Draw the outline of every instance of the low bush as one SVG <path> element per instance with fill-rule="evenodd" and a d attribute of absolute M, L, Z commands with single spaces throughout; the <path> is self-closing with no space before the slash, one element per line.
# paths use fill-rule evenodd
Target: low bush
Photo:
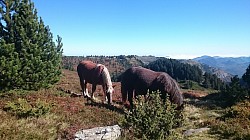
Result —
<path fill-rule="evenodd" d="M 4 110 L 11 113 L 11 114 L 15 115 L 19 118 L 35 117 L 39 117 L 46 114 L 51 111 L 51 106 L 50 104 L 40 100 L 40 99 L 37 100 L 34 105 L 30 104 L 26 99 L 18 98 L 18 100 L 13 102 L 9 102 L 4 106 Z"/>
<path fill-rule="evenodd" d="M 172 129 L 181 125 L 183 120 L 179 111 L 175 110 L 176 106 L 176 105 L 171 104 L 169 100 L 165 102 L 163 102 L 158 93 L 148 95 L 145 99 L 141 96 L 140 96 L 133 102 L 135 103 L 134 108 L 132 111 L 127 113 L 121 123 L 122 127 L 130 131 L 134 136 L 135 137 L 139 139 L 167 139 L 165 138 L 172 139 L 170 138 L 177 139 L 173 137 L 176 136 L 174 131 L 171 130 L 174 130 Z"/>
<path fill-rule="evenodd" d="M 228 139 L 228 138 L 233 139 L 250 139 L 250 102 L 241 102 L 229 108 L 227 108 L 223 116 L 219 118 L 221 120 L 212 126 L 212 130 L 214 133 L 218 133 L 222 135 L 222 137 Z"/>

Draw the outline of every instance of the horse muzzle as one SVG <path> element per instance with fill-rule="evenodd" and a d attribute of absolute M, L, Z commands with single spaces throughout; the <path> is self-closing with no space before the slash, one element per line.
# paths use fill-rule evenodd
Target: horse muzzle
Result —
<path fill-rule="evenodd" d="M 108 104 L 112 104 L 112 93 L 106 93 L 107 101 L 108 99 Z"/>

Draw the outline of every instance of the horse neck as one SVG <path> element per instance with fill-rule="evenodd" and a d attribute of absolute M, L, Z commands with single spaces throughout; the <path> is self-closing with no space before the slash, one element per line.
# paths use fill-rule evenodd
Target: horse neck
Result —
<path fill-rule="evenodd" d="M 177 104 L 178 104 L 178 106 L 183 104 L 183 99 L 181 91 L 177 83 L 178 82 L 172 81 L 172 86 L 171 91 L 169 91 L 171 95 L 170 94 L 170 98 L 173 98 L 171 100 Z"/>
<path fill-rule="evenodd" d="M 109 87 L 111 86 L 112 88 L 112 84 L 110 75 L 107 68 L 105 67 L 104 66 L 102 77 L 103 75 L 103 81 L 106 85 L 107 83 L 108 88 Z"/>

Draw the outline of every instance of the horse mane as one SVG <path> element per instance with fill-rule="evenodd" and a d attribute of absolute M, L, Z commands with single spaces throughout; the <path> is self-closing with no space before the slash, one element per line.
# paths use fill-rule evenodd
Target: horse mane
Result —
<path fill-rule="evenodd" d="M 102 74 L 104 67 L 105 66 L 101 64 L 97 64 L 95 68 L 95 72 L 97 73 L 97 77 L 100 77 L 101 73 Z"/>
<path fill-rule="evenodd" d="M 163 74 L 160 74 L 157 78 L 158 81 L 162 83 L 163 83 L 164 89 L 166 92 L 170 94 L 170 99 L 171 101 L 179 106 L 182 106 L 183 104 L 183 97 L 181 91 L 177 82 L 166 73 L 161 73 Z"/>
<path fill-rule="evenodd" d="M 110 75 L 108 69 L 104 66 L 102 71 L 102 75 L 103 81 L 106 85 L 107 84 L 108 87 L 112 86 L 112 83 Z"/>

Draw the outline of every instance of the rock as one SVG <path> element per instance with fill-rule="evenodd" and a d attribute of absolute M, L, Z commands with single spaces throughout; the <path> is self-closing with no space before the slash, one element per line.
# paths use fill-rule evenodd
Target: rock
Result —
<path fill-rule="evenodd" d="M 83 130 L 76 132 L 75 136 L 75 140 L 114 140 L 118 138 L 121 134 L 121 128 L 117 125 L 113 125 L 115 126 L 98 127 L 90 129 Z"/>
<path fill-rule="evenodd" d="M 187 130 L 182 134 L 185 136 L 189 136 L 194 134 L 203 132 L 204 131 L 210 130 L 210 128 L 204 127 L 206 128 L 193 129 Z"/>
<path fill-rule="evenodd" d="M 68 92 L 71 94 L 70 97 L 81 97 L 83 95 L 81 94 L 72 92 Z"/>

